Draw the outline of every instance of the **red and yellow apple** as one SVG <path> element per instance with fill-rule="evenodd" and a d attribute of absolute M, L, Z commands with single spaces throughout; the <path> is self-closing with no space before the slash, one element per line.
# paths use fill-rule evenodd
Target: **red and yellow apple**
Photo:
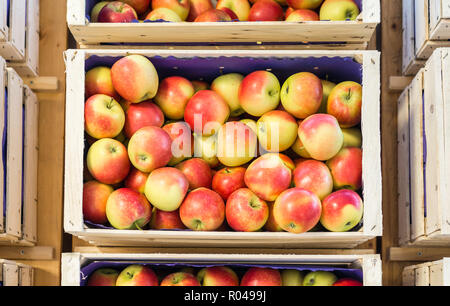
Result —
<path fill-rule="evenodd" d="M 219 22 L 232 21 L 232 20 L 229 14 L 222 10 L 216 9 L 211 9 L 202 13 L 198 16 L 196 18 L 193 22 Z"/>
<path fill-rule="evenodd" d="M 145 191 L 145 185 L 149 174 L 141 171 L 133 167 L 130 171 L 124 183 L 125 187 L 132 189 L 138 192 L 143 194 Z"/>
<path fill-rule="evenodd" d="M 276 1 L 272 0 L 259 0 L 251 7 L 248 18 L 248 21 L 280 21 L 284 20 L 284 13 L 281 7 Z"/>
<path fill-rule="evenodd" d="M 171 152 L 172 150 L 172 157 L 168 164 L 169 166 L 173 166 L 179 163 L 188 158 L 192 157 L 193 149 L 193 138 L 192 133 L 188 125 L 182 121 L 167 124 L 162 128 L 167 132 L 170 137 L 172 141 Z"/>
<path fill-rule="evenodd" d="M 172 10 L 171 10 L 167 8 L 161 7 L 151 11 L 145 18 L 145 20 L 156 21 L 161 20 L 173 22 L 182 22 L 182 20 L 178 14 Z"/>
<path fill-rule="evenodd" d="M 273 210 L 274 202 L 268 202 L 269 212 L 269 216 L 267 221 L 264 227 L 265 230 L 271 232 L 282 232 L 284 231 L 277 223 L 275 219 L 273 214 Z"/>
<path fill-rule="evenodd" d="M 240 74 L 236 73 L 229 73 L 218 77 L 213 81 L 211 85 L 211 89 L 219 94 L 227 103 L 230 109 L 230 116 L 234 117 L 241 115 L 245 111 L 240 107 L 239 96 L 238 98 L 240 84 L 241 84 L 244 77 Z"/>
<path fill-rule="evenodd" d="M 139 14 L 144 14 L 150 7 L 150 0 L 119 0 L 122 2 L 126 3 L 134 8 L 138 15 Z"/>
<path fill-rule="evenodd" d="M 295 119 L 287 112 L 279 110 L 274 110 L 269 112 L 268 112 L 261 116 L 257 123 L 257 128 L 258 132 L 257 134 L 259 142 L 263 149 L 270 152 L 281 152 L 287 150 L 293 145 L 297 138 L 298 132 L 298 125 Z"/>
<path fill-rule="evenodd" d="M 194 156 L 203 159 L 212 169 L 219 165 L 219 160 L 217 157 L 217 135 L 205 136 L 198 136 L 193 132 L 194 146 Z"/>
<path fill-rule="evenodd" d="M 123 270 L 119 275 L 117 279 L 116 286 L 158 286 L 158 279 L 154 271 L 151 269 L 142 265 L 130 265 Z"/>
<path fill-rule="evenodd" d="M 360 12 L 359 8 L 356 3 L 352 0 L 325 0 L 320 9 L 320 20 L 342 21 L 347 20 L 355 20 L 358 16 Z"/>
<path fill-rule="evenodd" d="M 162 280 L 161 285 L 162 286 L 201 286 L 199 282 L 195 276 L 190 273 L 184 272 L 176 272 L 168 275 Z"/>
<path fill-rule="evenodd" d="M 189 100 L 194 94 L 194 88 L 191 82 L 184 77 L 176 76 L 172 76 L 166 78 L 161 81 L 158 91 L 154 99 L 155 103 L 160 107 L 167 118 L 176 120 L 184 118 L 185 109 L 187 104 Z"/>
<path fill-rule="evenodd" d="M 347 129 L 342 129 L 344 140 L 343 148 L 354 147 L 356 147 L 361 148 L 362 144 L 362 133 L 360 129 L 358 128 L 349 128 Z"/>
<path fill-rule="evenodd" d="M 87 284 L 87 286 L 116 286 L 116 282 L 119 275 L 119 273 L 117 270 L 109 268 L 100 268 L 93 272 L 89 277 Z"/>
<path fill-rule="evenodd" d="M 281 276 L 279 271 L 275 269 L 269 268 L 252 267 L 245 273 L 241 280 L 241 286 L 282 286 L 282 281 Z"/>
<path fill-rule="evenodd" d="M 341 279 L 340 279 L 333 284 L 333 286 L 363 286 L 363 284 L 359 281 L 354 279 L 348 278 L 343 278 Z"/>
<path fill-rule="evenodd" d="M 133 7 L 127 4 L 120 1 L 113 1 L 106 4 L 99 12 L 97 17 L 97 21 L 99 22 L 120 23 L 124 23 L 131 22 L 138 19 L 137 14 Z"/>
<path fill-rule="evenodd" d="M 335 274 L 331 272 L 325 271 L 312 271 L 314 272 L 309 272 L 305 277 L 304 279 L 303 286 L 318 286 L 322 287 L 327 286 L 332 286 L 337 280 L 337 278 Z"/>
<path fill-rule="evenodd" d="M 297 165 L 293 173 L 293 180 L 296 187 L 302 188 L 312 192 L 318 196 L 321 201 L 333 191 L 333 178 L 331 174 L 329 169 L 325 163 L 319 161 L 313 160 L 305 160 Z"/>
<path fill-rule="evenodd" d="M 288 22 L 295 22 L 314 21 L 319 21 L 319 16 L 315 11 L 306 9 L 300 9 L 296 10 L 293 10 L 295 11 L 289 13 L 285 20 Z"/>
<path fill-rule="evenodd" d="M 123 110 L 119 103 L 112 97 L 102 94 L 97 94 L 92 96 L 86 101 L 84 110 L 85 126 L 85 131 L 91 136 L 98 139 L 105 138 L 115 138 L 122 130 L 125 123 L 125 115 Z"/>
<path fill-rule="evenodd" d="M 229 15 L 232 21 L 239 21 L 239 19 L 237 15 L 230 9 L 226 7 L 221 7 L 223 8 L 218 9 L 223 11 Z"/>
<path fill-rule="evenodd" d="M 336 85 L 336 84 L 330 81 L 326 80 L 321 80 L 323 88 L 323 96 L 321 105 L 318 111 L 318 113 L 327 113 L 327 110 L 328 98 L 331 92 Z"/>
<path fill-rule="evenodd" d="M 95 23 L 98 22 L 98 16 L 100 12 L 103 8 L 105 6 L 112 1 L 101 1 L 97 3 L 96 3 L 92 10 L 91 9 L 91 13 L 90 17 L 91 17 L 90 21 L 91 23 Z"/>
<path fill-rule="evenodd" d="M 119 101 L 120 97 L 114 88 L 112 83 L 111 74 L 111 68 L 103 66 L 99 66 L 89 70 L 86 74 L 85 79 L 85 97 L 88 98 L 96 94 L 103 94 L 112 97 L 117 101 Z"/>
<path fill-rule="evenodd" d="M 321 5 L 324 0 L 287 0 L 287 4 L 291 7 L 295 9 L 308 9 L 313 10 L 317 9 Z"/>
<path fill-rule="evenodd" d="M 240 21 L 247 21 L 249 16 L 250 10 L 251 8 L 249 2 L 246 0 L 219 0 L 217 3 L 216 8 L 219 9 L 227 8 L 234 12 Z"/>
<path fill-rule="evenodd" d="M 148 126 L 152 126 L 161 127 L 164 123 L 164 115 L 160 108 L 149 100 L 139 103 L 134 103 L 129 106 L 126 112 L 126 117 L 124 129 L 125 135 L 127 138 L 131 138 L 135 132 L 144 127 Z"/>
<path fill-rule="evenodd" d="M 168 212 L 160 210 L 156 208 L 153 208 L 152 216 L 150 222 L 150 228 L 155 230 L 168 229 L 184 229 L 186 228 L 180 219 L 179 210 L 176 210 Z"/>
<path fill-rule="evenodd" d="M 209 166 L 203 159 L 197 158 L 193 158 L 182 162 L 176 165 L 176 168 L 180 170 L 184 174 L 187 179 L 189 183 L 189 189 L 192 190 L 202 187 L 211 188 L 212 180 L 212 175 L 211 170 Z"/>
<path fill-rule="evenodd" d="M 237 167 L 233 168 L 227 167 L 220 170 L 213 176 L 212 185 L 212 189 L 215 191 L 226 201 L 231 194 L 237 190 L 241 188 L 245 188 L 244 176 L 245 174 L 246 168 L 242 167 Z"/>
<path fill-rule="evenodd" d="M 190 7 L 190 1 L 188 0 L 152 0 L 152 9 L 154 10 L 158 8 L 162 7 L 170 9 L 179 15 L 179 16 L 183 21 L 187 19 L 189 13 Z"/>
<path fill-rule="evenodd" d="M 189 0 L 190 2 L 190 7 L 189 14 L 187 18 L 187 21 L 192 22 L 201 14 L 204 12 L 214 8 L 212 4 L 211 0 Z"/>
<path fill-rule="evenodd" d="M 337 84 L 329 94 L 327 105 L 327 113 L 334 116 L 338 121 L 342 128 L 349 128 L 360 124 L 361 120 L 362 94 L 362 87 L 359 83 L 348 81 Z"/>
<path fill-rule="evenodd" d="M 197 278 L 202 286 L 239 286 L 239 280 L 237 275 L 231 268 L 223 266 L 216 266 L 214 267 L 209 267 L 201 269 L 197 274 Z"/>
<path fill-rule="evenodd" d="M 333 179 L 334 188 L 337 189 L 344 189 L 342 188 L 350 189 L 355 191 L 360 189 L 362 186 L 362 150 L 359 148 L 351 147 L 349 148 L 343 148 L 336 156 L 331 159 L 327 161 L 328 168 L 331 170 L 331 174 Z"/>
<path fill-rule="evenodd" d="M 86 220 L 96 224 L 106 224 L 108 220 L 106 216 L 106 204 L 109 196 L 114 190 L 111 186 L 94 181 L 90 181 L 83 184 L 83 217 Z"/>

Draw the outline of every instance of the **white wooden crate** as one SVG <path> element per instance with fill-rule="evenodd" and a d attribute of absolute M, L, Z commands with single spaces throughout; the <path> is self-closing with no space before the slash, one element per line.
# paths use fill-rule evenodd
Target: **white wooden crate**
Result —
<path fill-rule="evenodd" d="M 368 43 L 371 39 L 380 20 L 380 0 L 362 0 L 362 12 L 356 21 L 341 21 L 287 22 L 283 21 L 271 22 L 213 22 L 197 23 L 191 22 L 159 23 L 90 23 L 86 16 L 86 0 L 67 0 L 67 21 L 70 29 L 77 42 L 84 45 L 97 45 L 103 43 L 178 43 L 187 42 L 210 43 L 226 42 L 238 44 L 244 42 L 296 42 L 300 44 L 295 47 L 302 47 L 302 43 L 308 42 L 321 43 L 326 42 L 336 43 L 332 48 L 366 49 Z M 312 48 L 331 47 L 324 44 L 310 46 L 303 44 L 303 48 Z"/>
<path fill-rule="evenodd" d="M 34 282 L 34 269 L 28 265 L 17 263 L 13 261 L 0 259 L 0 284 L 3 286 L 33 286 Z"/>
<path fill-rule="evenodd" d="M 125 50 L 68 50 L 65 54 L 67 76 L 66 107 L 66 125 L 64 215 L 64 227 L 65 231 L 93 244 L 106 246 L 123 245 L 146 246 L 150 245 L 169 246 L 223 246 L 268 247 L 352 248 L 371 239 L 382 235 L 381 188 L 380 129 L 380 54 L 376 51 L 241 51 L 219 50 L 214 51 L 148 50 L 139 50 L 134 52 L 150 57 L 154 56 L 188 58 L 199 57 L 218 58 L 224 56 L 228 57 L 281 58 L 319 58 L 323 57 L 350 58 L 361 65 L 363 89 L 362 124 L 363 146 L 363 189 L 365 210 L 363 220 L 364 225 L 359 231 L 338 233 L 332 232 L 309 232 L 302 234 L 267 232 L 210 232 L 146 230 L 142 231 L 86 228 L 83 220 L 82 205 L 84 154 L 84 110 L 85 62 L 87 58 L 94 55 L 119 57 L 130 53 Z"/>
<path fill-rule="evenodd" d="M 450 23 L 450 0 L 403 0 L 403 75 L 415 75 L 419 69 L 423 67 L 426 61 L 431 55 L 436 48 L 443 47 L 450 47 L 450 31 L 448 27 Z"/>
<path fill-rule="evenodd" d="M 450 48 L 442 48 L 436 50 L 427 62 L 425 68 L 421 69 L 410 85 L 403 92 L 398 102 L 398 176 L 399 204 L 399 244 L 406 245 L 441 246 L 450 244 L 450 210 L 446 193 L 449 189 L 450 175 L 450 153 L 446 148 L 450 143 L 450 119 L 450 58 L 449 54 Z"/>
<path fill-rule="evenodd" d="M 382 286 L 382 275 L 381 260 L 379 255 L 293 255 L 249 254 L 145 254 L 101 254 L 63 253 L 61 261 L 61 286 L 80 286 L 81 268 L 93 261 L 116 261 L 156 263 L 173 263 L 224 264 L 260 264 L 297 265 L 304 265 L 339 266 L 348 268 L 361 269 L 363 273 L 363 286 Z"/>
<path fill-rule="evenodd" d="M 38 75 L 39 53 L 39 0 L 9 0 L 9 10 L 7 10 L 7 0 L 0 0 L 0 4 L 2 7 L 2 12 L 0 12 L 0 55 L 7 60 L 9 65 L 15 69 L 22 77 L 30 77 Z M 6 13 L 8 16 L 9 23 L 3 26 L 4 31 L 2 31 L 2 20 L 6 20 Z"/>
<path fill-rule="evenodd" d="M 450 286 L 450 258 L 443 258 L 442 260 L 431 262 L 405 267 L 402 273 L 403 286 Z"/>

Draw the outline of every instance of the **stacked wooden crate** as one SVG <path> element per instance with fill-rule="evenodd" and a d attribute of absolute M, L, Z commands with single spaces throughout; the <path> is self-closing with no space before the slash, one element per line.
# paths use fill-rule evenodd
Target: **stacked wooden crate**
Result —
<path fill-rule="evenodd" d="M 33 286 L 34 282 L 34 270 L 31 266 L 19 263 L 13 261 L 0 259 L 0 286 Z"/>

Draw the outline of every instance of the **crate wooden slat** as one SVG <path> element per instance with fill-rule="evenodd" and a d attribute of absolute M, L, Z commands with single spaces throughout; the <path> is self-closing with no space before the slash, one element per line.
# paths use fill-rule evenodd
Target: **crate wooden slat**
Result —
<path fill-rule="evenodd" d="M 8 36 L 7 17 L 7 0 L 0 0 L 0 42 L 2 42 L 6 41 Z"/>
<path fill-rule="evenodd" d="M 450 48 L 442 48 L 436 50 L 427 62 L 425 68 L 421 69 L 410 85 L 405 90 L 399 99 L 398 124 L 399 145 L 398 162 L 399 218 L 399 244 L 404 245 L 431 246 L 450 246 L 450 210 L 447 204 L 446 191 L 448 191 L 450 180 L 450 156 L 447 148 L 450 143 L 450 103 Z"/>
<path fill-rule="evenodd" d="M 402 274 L 403 282 L 403 286 L 450 286 L 450 258 L 443 258 L 442 260 L 436 261 L 405 267 Z"/>
<path fill-rule="evenodd" d="M 377 51 L 227 51 L 212 51 L 148 50 L 139 50 L 134 52 L 150 57 L 155 56 L 167 57 L 171 56 L 184 58 L 199 57 L 211 58 L 224 56 L 249 57 L 273 57 L 277 58 L 302 57 L 350 57 L 362 65 L 363 95 L 362 120 L 363 150 L 363 189 L 365 205 L 363 227 L 360 231 L 343 233 L 323 232 L 310 232 L 302 234 L 259 232 L 254 233 L 171 231 L 162 231 L 148 230 L 144 231 L 101 229 L 88 228 L 84 225 L 82 209 L 84 132 L 84 98 L 85 60 L 90 56 L 124 56 L 129 52 L 122 50 L 68 50 L 65 54 L 67 76 L 66 119 L 65 181 L 64 204 L 65 208 L 64 219 L 65 231 L 95 245 L 110 246 L 118 245 L 149 246 L 211 246 L 284 247 L 322 248 L 352 248 L 382 234 L 380 136 L 380 103 L 379 62 L 380 56 Z"/>
<path fill-rule="evenodd" d="M 61 261 L 62 270 L 61 281 L 61 285 L 66 286 L 80 286 L 81 268 L 90 262 L 95 261 L 131 261 L 151 263 L 183 263 L 216 264 L 224 263 L 229 264 L 275 264 L 298 265 L 304 264 L 317 265 L 327 265 L 331 266 L 336 265 L 345 266 L 349 268 L 361 269 L 363 272 L 363 282 L 364 286 L 381 286 L 381 261 L 379 255 L 289 255 L 253 254 L 166 254 L 159 253 L 153 254 L 113 254 L 63 253 Z"/>
<path fill-rule="evenodd" d="M 13 261 L 8 260 L 0 259 L 0 282 L 1 286 L 33 286 L 34 282 L 34 270 L 31 266 L 20 263 Z"/>
<path fill-rule="evenodd" d="M 295 42 L 299 43 L 312 42 L 336 42 L 352 44 L 365 48 L 372 37 L 376 27 L 380 22 L 380 0 L 362 0 L 362 12 L 356 21 L 328 22 L 330 21 L 297 23 L 289 22 L 239 22 L 227 23 L 219 22 L 197 23 L 190 22 L 170 23 L 126 23 L 122 24 L 94 23 L 89 23 L 86 17 L 86 0 L 67 0 L 67 22 L 72 33 L 78 43 L 86 45 L 97 45 L 101 43 L 130 43 L 201 42 L 205 43 L 229 42 L 238 44 L 244 42 Z"/>
<path fill-rule="evenodd" d="M 0 56 L 4 57 L 6 60 L 10 60 L 19 61 L 23 60 L 25 56 L 25 46 L 26 12 L 26 1 L 20 0 L 10 0 L 9 11 L 5 13 L 9 15 L 8 34 L 6 42 L 0 42 Z"/>

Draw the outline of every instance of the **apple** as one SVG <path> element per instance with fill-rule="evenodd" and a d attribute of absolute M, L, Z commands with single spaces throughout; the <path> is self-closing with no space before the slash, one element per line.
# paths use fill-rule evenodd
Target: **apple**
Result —
<path fill-rule="evenodd" d="M 164 123 L 164 115 L 160 108 L 149 100 L 144 102 L 131 104 L 128 108 L 126 113 L 126 117 L 124 129 L 125 135 L 127 138 L 131 138 L 135 132 L 143 127 L 150 126 L 162 127 Z"/>
<path fill-rule="evenodd" d="M 145 185 L 149 174 L 141 171 L 133 167 L 130 171 L 124 183 L 125 187 L 132 189 L 138 192 L 143 194 L 145 191 Z"/>
<path fill-rule="evenodd" d="M 265 230 L 271 232 L 282 232 L 284 231 L 277 223 L 275 219 L 273 214 L 273 210 L 274 202 L 268 202 L 269 212 L 269 216 L 267 221 L 264 227 Z"/>
<path fill-rule="evenodd" d="M 157 72 L 150 60 L 143 56 L 139 55 L 128 55 L 115 62 L 111 69 L 111 76 L 113 85 L 117 92 L 125 99 L 133 103 L 137 103 L 151 99 L 155 96 L 158 90 L 159 81 Z"/>
<path fill-rule="evenodd" d="M 313 193 L 305 189 L 296 187 L 287 190 L 281 193 L 275 202 L 273 210 L 275 221 L 285 230 L 292 233 L 303 233 L 309 231 L 317 225 L 320 219 L 322 210 L 320 199 Z"/>
<path fill-rule="evenodd" d="M 281 276 L 279 271 L 275 269 L 269 268 L 252 267 L 245 273 L 241 280 L 241 286 L 282 286 L 282 281 Z"/>
<path fill-rule="evenodd" d="M 343 278 L 341 279 L 340 279 L 333 284 L 333 286 L 362 286 L 364 285 L 360 282 L 356 280 L 349 278 Z"/>
<path fill-rule="evenodd" d="M 222 97 L 214 91 L 210 90 L 201 90 L 193 95 L 188 102 L 185 109 L 184 118 L 185 121 L 197 135 L 210 136 L 216 133 L 219 129 L 227 120 L 230 114 L 230 110 L 228 105 Z"/>
<path fill-rule="evenodd" d="M 145 20 L 156 21 L 161 20 L 173 22 L 182 22 L 182 21 L 179 15 L 175 12 L 167 8 L 161 7 L 151 11 L 145 18 Z"/>
<path fill-rule="evenodd" d="M 90 22 L 93 23 L 94 23 L 98 22 L 98 16 L 100 12 L 103 8 L 103 7 L 107 5 L 110 1 L 101 1 L 96 4 L 95 5 L 91 11 L 91 13 L 90 18 L 91 16 Z"/>
<path fill-rule="evenodd" d="M 185 226 L 195 231 L 213 231 L 219 228 L 223 224 L 225 217 L 225 204 L 219 194 L 209 189 L 201 187 L 192 191 L 187 195 L 180 208 L 180 218 Z"/>
<path fill-rule="evenodd" d="M 147 180 L 145 187 L 145 195 L 152 205 L 160 210 L 170 212 L 178 209 L 186 195 L 189 187 L 189 182 L 185 175 L 178 169 L 170 167 L 165 167 L 156 169 L 151 172 Z"/>
<path fill-rule="evenodd" d="M 226 205 L 226 219 L 229 226 L 235 231 L 250 232 L 254 232 L 259 230 L 266 224 L 269 214 L 269 209 L 266 202 L 257 197 L 249 188 L 241 188 L 232 193 L 227 200 Z"/>
<path fill-rule="evenodd" d="M 143 14 L 149 10 L 150 6 L 150 0 L 119 0 L 122 2 L 126 3 L 134 8 L 138 15 L 139 14 Z"/>
<path fill-rule="evenodd" d="M 303 272 L 298 270 L 292 269 L 284 269 L 286 270 L 282 270 L 281 274 L 282 280 L 282 286 L 303 286 L 304 276 L 305 276 Z"/>
<path fill-rule="evenodd" d="M 127 151 L 124 145 L 118 141 L 110 138 L 104 138 L 97 141 L 89 148 L 86 160 L 88 169 L 93 178 L 102 183 L 112 185 L 116 184 L 124 180 L 128 175 L 130 168 L 130 163 L 127 155 Z"/>
<path fill-rule="evenodd" d="M 212 4 L 211 0 L 189 0 L 190 2 L 190 9 L 189 14 L 187 18 L 187 21 L 192 22 L 201 14 L 204 12 L 214 8 Z"/>
<path fill-rule="evenodd" d="M 184 118 L 185 109 L 187 104 L 189 100 L 194 94 L 194 87 L 190 81 L 183 77 L 176 76 L 172 76 L 166 78 L 161 81 L 159 88 L 154 100 L 156 104 L 160 107 L 167 118 L 176 120 Z"/>
<path fill-rule="evenodd" d="M 298 155 L 303 158 L 309 159 L 311 156 L 307 151 L 304 146 L 299 137 L 297 136 L 296 140 L 292 146 L 291 149 Z M 300 126 L 301 122 L 299 122 L 299 124 Z"/>
<path fill-rule="evenodd" d="M 293 180 L 296 187 L 302 188 L 312 192 L 318 196 L 321 201 L 333 191 L 333 178 L 329 169 L 325 163 L 319 161 L 313 160 L 307 160 L 299 163 L 296 167 L 293 173 Z"/>
<path fill-rule="evenodd" d="M 226 7 L 223 7 L 219 9 L 223 11 L 229 15 L 232 21 L 239 21 L 239 19 L 237 15 L 230 9 Z"/>
<path fill-rule="evenodd" d="M 320 108 L 319 107 L 318 113 L 327 113 L 327 110 L 328 98 L 331 92 L 336 85 L 336 84 L 327 80 L 321 80 L 323 88 L 323 96 Z"/>
<path fill-rule="evenodd" d="M 217 22 L 232 21 L 232 20 L 229 14 L 228 14 L 222 10 L 216 9 L 211 9 L 202 13 L 198 16 L 196 18 L 193 22 Z"/>
<path fill-rule="evenodd" d="M 259 0 L 251 7 L 249 15 L 248 21 L 280 21 L 284 20 L 284 13 L 281 7 L 276 1 L 272 0 Z"/>
<path fill-rule="evenodd" d="M 165 229 L 184 229 L 186 228 L 182 222 L 179 215 L 179 210 L 170 211 L 170 212 L 163 211 L 156 208 L 153 208 L 152 216 L 150 222 L 150 228 L 158 230 Z"/>
<path fill-rule="evenodd" d="M 252 129 L 255 134 L 257 134 L 258 131 L 257 126 L 257 122 L 255 120 L 251 119 L 243 119 L 239 121 L 245 124 Z"/>
<path fill-rule="evenodd" d="M 296 140 L 298 136 L 298 125 L 295 119 L 287 112 L 279 110 L 274 110 L 269 112 L 268 112 L 261 116 L 257 123 L 258 133 L 257 133 L 259 142 L 263 149 L 270 152 L 281 152 L 290 148 Z"/>
<path fill-rule="evenodd" d="M 86 99 L 96 94 L 103 94 L 112 97 L 117 101 L 119 101 L 120 97 L 115 90 L 112 83 L 111 74 L 111 68 L 103 66 L 99 66 L 89 70 L 86 74 L 85 79 L 85 93 Z"/>
<path fill-rule="evenodd" d="M 189 189 L 192 190 L 202 187 L 211 188 L 212 180 L 212 175 L 211 170 L 209 166 L 203 159 L 197 158 L 193 158 L 182 162 L 176 165 L 176 168 L 180 170 L 186 177 L 189 183 Z"/>
<path fill-rule="evenodd" d="M 290 187 L 292 175 L 292 171 L 294 167 L 293 161 L 285 155 L 276 153 L 268 153 L 259 157 L 249 165 L 245 173 L 244 179 L 246 186 L 256 194 L 260 198 L 265 201 L 275 201 L 281 193 Z"/>
<path fill-rule="evenodd" d="M 331 159 L 327 161 L 327 165 L 331 171 L 334 187 L 336 189 L 344 189 L 342 188 L 350 189 L 355 191 L 360 189 L 362 186 L 362 150 L 359 148 L 349 147 L 351 148 L 343 148 L 336 156 Z"/>
<path fill-rule="evenodd" d="M 287 0 L 287 4 L 294 9 L 298 10 L 299 9 L 308 9 L 313 10 L 317 9 L 321 5 L 324 0 Z"/>
<path fill-rule="evenodd" d="M 358 128 L 350 128 L 346 129 L 342 129 L 343 134 L 344 138 L 343 148 L 354 147 L 356 147 L 361 148 L 362 144 L 362 134 L 360 129 Z"/>
<path fill-rule="evenodd" d="M 315 114 L 303 120 L 299 127 L 298 135 L 304 147 L 311 157 L 317 160 L 325 161 L 332 158 L 339 152 L 343 145 L 343 134 L 338 122 L 332 115 L 324 114 Z"/>
<path fill-rule="evenodd" d="M 285 20 L 288 22 L 295 22 L 314 21 L 319 21 L 319 16 L 315 11 L 304 9 L 300 9 L 296 10 L 293 10 L 295 11 L 289 13 Z"/>
<path fill-rule="evenodd" d="M 236 274 L 231 268 L 223 266 L 216 266 L 214 267 L 209 267 L 201 269 L 197 274 L 197 278 L 202 286 L 239 286 L 239 280 Z"/>
<path fill-rule="evenodd" d="M 193 80 L 191 82 L 194 88 L 194 93 L 195 93 L 201 90 L 206 90 L 210 89 L 210 85 L 207 82 L 198 80 Z"/>
<path fill-rule="evenodd" d="M 320 79 L 312 73 L 308 72 L 300 72 L 289 77 L 284 83 L 281 90 L 281 103 L 285 110 L 294 116 L 299 119 L 304 119 L 318 111 L 322 101 L 323 91 L 323 87 Z"/>
<path fill-rule="evenodd" d="M 148 173 L 158 168 L 166 166 L 172 157 L 171 149 L 172 141 L 167 132 L 161 128 L 153 126 L 148 126 L 140 129 L 136 132 L 133 135 L 130 139 L 128 145 L 128 153 L 129 159 L 135 168 L 143 172 Z"/>
<path fill-rule="evenodd" d="M 251 73 L 244 78 L 239 89 L 239 99 L 241 106 L 244 110 L 244 111 L 253 116 L 259 117 L 269 111 L 276 109 L 280 101 L 280 84 L 276 76 L 271 72 L 260 70 Z"/>
<path fill-rule="evenodd" d="M 151 269 L 142 265 L 130 265 L 123 270 L 118 277 L 116 284 L 118 286 L 158 286 L 158 280 L 155 272 Z"/>
<path fill-rule="evenodd" d="M 115 229 L 142 229 L 150 221 L 152 209 L 151 205 L 147 200 L 144 195 L 129 188 L 120 188 L 111 193 L 107 201 L 106 208 L 106 214 L 109 222 Z"/>
<path fill-rule="evenodd" d="M 329 94 L 327 106 L 327 113 L 336 117 L 339 123 L 342 128 L 349 128 L 360 124 L 361 120 L 362 94 L 362 87 L 359 83 L 348 81 L 337 84 Z"/>
<path fill-rule="evenodd" d="M 242 167 L 237 167 L 233 168 L 227 167 L 220 170 L 213 176 L 212 183 L 212 189 L 215 191 L 226 201 L 231 194 L 237 190 L 245 187 L 244 177 L 246 168 Z"/>
<path fill-rule="evenodd" d="M 319 222 L 328 230 L 334 232 L 345 232 L 350 230 L 356 226 L 361 221 L 363 214 L 363 201 L 357 193 L 351 190 L 344 189 L 332 193 L 322 201 L 323 212 Z"/>
<path fill-rule="evenodd" d="M 111 186 L 94 181 L 90 181 L 83 184 L 83 200 L 82 204 L 83 208 L 83 218 L 86 220 L 96 224 L 106 224 L 108 220 L 106 216 L 106 204 L 109 196 L 114 190 Z"/>
<path fill-rule="evenodd" d="M 285 18 L 286 18 L 296 9 L 291 8 L 293 7 L 288 7 L 285 12 Z"/>
<path fill-rule="evenodd" d="M 132 7 L 125 3 L 118 1 L 113 1 L 108 3 L 102 8 L 98 14 L 97 20 L 98 22 L 121 23 L 125 23 L 133 21 L 138 19 L 137 13 Z"/>
<path fill-rule="evenodd" d="M 234 121 L 232 122 L 228 122 L 221 127 L 218 133 L 217 140 L 217 157 L 222 164 L 229 167 L 237 167 L 249 162 L 257 155 L 257 136 L 250 127 L 243 123 L 238 121 Z"/>
<path fill-rule="evenodd" d="M 219 160 L 217 157 L 217 135 L 207 136 L 199 136 L 194 133 L 193 135 L 194 141 L 194 156 L 202 159 L 212 168 L 213 168 L 219 165 Z"/>
<path fill-rule="evenodd" d="M 325 271 L 315 271 L 313 272 L 309 272 L 304 278 L 303 286 L 331 286 L 337 281 L 337 277 L 331 272 Z"/>
<path fill-rule="evenodd" d="M 320 9 L 320 20 L 342 21 L 347 20 L 354 20 L 359 16 L 360 11 L 356 3 L 352 0 L 325 0 Z"/>
<path fill-rule="evenodd" d="M 102 94 L 97 94 L 92 96 L 86 101 L 84 110 L 85 126 L 85 131 L 91 136 L 98 139 L 103 138 L 115 138 L 122 130 L 125 123 L 125 115 L 123 110 L 119 103 L 112 97 Z"/>
<path fill-rule="evenodd" d="M 234 12 L 240 21 L 247 21 L 249 16 L 250 10 L 251 8 L 249 2 L 246 0 L 218 0 L 216 7 L 218 9 L 228 8 L 229 9 Z"/>
<path fill-rule="evenodd" d="M 190 0 L 152 0 L 152 6 L 153 10 L 162 7 L 170 9 L 179 15 L 179 16 L 183 21 L 187 19 L 189 13 L 190 7 Z"/>
<path fill-rule="evenodd" d="M 116 282 L 119 275 L 119 273 L 117 270 L 109 268 L 100 268 L 93 272 L 89 277 L 87 284 L 87 286 L 116 286 Z"/>
<path fill-rule="evenodd" d="M 218 77 L 213 81 L 211 85 L 211 89 L 219 94 L 227 103 L 230 109 L 230 115 L 233 117 L 241 115 L 244 111 L 241 107 L 239 101 L 238 92 L 239 94 L 239 88 L 241 83 L 244 78 L 241 74 L 235 73 L 229 73 Z"/>
<path fill-rule="evenodd" d="M 188 158 L 192 157 L 193 147 L 193 137 L 190 129 L 188 125 L 183 121 L 166 124 L 163 128 L 169 135 L 172 141 L 171 149 L 172 153 L 172 157 L 168 164 L 170 166 L 174 166 L 179 163 Z"/>
<path fill-rule="evenodd" d="M 162 280 L 161 285 L 162 286 L 201 286 L 199 282 L 195 276 L 193 274 L 184 272 L 176 272 L 168 275 Z"/>

